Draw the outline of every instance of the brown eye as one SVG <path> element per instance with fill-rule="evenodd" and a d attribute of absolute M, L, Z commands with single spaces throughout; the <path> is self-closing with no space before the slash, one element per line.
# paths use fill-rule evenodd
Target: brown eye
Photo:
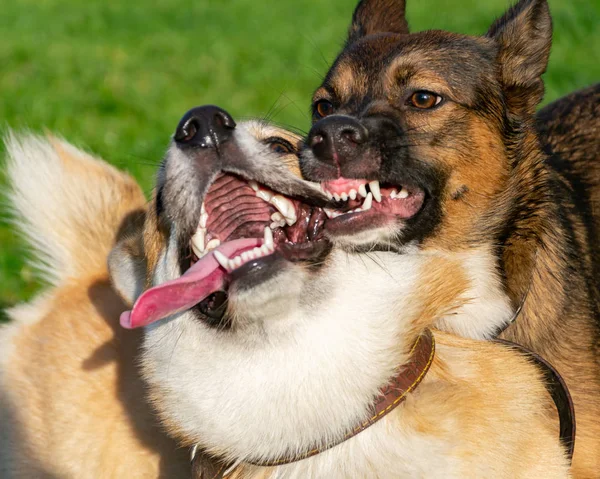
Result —
<path fill-rule="evenodd" d="M 324 100 L 320 100 L 315 103 L 314 108 L 315 116 L 318 118 L 323 118 L 330 115 L 334 113 L 334 108 L 331 102 Z"/>
<path fill-rule="evenodd" d="M 271 138 L 267 140 L 269 149 L 275 153 L 283 155 L 286 154 L 291 154 L 296 152 L 295 148 L 290 143 L 283 139 L 279 138 Z"/>
<path fill-rule="evenodd" d="M 442 97 L 433 93 L 425 91 L 418 91 L 413 93 L 409 99 L 410 105 L 420 109 L 430 109 L 438 105 L 442 101 Z"/>

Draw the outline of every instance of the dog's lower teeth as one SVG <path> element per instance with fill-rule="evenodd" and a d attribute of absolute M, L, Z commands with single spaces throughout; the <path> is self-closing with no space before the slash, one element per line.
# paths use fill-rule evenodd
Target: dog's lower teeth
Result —
<path fill-rule="evenodd" d="M 367 195 L 365 200 L 362 206 L 361 207 L 363 211 L 365 211 L 369 210 L 372 206 L 373 196 L 372 192 L 369 192 Z"/>
<path fill-rule="evenodd" d="M 206 246 L 206 252 L 217 248 L 221 244 L 220 240 L 216 239 L 211 239 Z"/>

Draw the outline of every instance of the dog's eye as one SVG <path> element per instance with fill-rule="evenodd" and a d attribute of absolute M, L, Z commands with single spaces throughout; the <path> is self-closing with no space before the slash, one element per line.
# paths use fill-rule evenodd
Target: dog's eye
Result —
<path fill-rule="evenodd" d="M 425 91 L 418 91 L 413 93 L 409 99 L 409 104 L 414 107 L 420 109 L 430 109 L 440 104 L 442 97 L 433 93 Z"/>
<path fill-rule="evenodd" d="M 332 103 L 327 100 L 318 100 L 314 105 L 314 112 L 316 118 L 323 118 L 330 115 L 334 113 L 334 107 Z"/>
<path fill-rule="evenodd" d="M 296 153 L 296 150 L 292 144 L 285 140 L 281 138 L 277 138 L 269 138 L 267 141 L 269 149 L 275 153 L 283 155 L 291 154 Z"/>

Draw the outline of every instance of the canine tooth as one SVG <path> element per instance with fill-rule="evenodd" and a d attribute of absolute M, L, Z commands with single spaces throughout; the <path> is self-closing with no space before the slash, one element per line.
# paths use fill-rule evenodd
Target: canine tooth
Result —
<path fill-rule="evenodd" d="M 365 211 L 369 210 L 372 206 L 373 194 L 370 192 L 369 192 L 362 206 L 363 211 Z"/>
<path fill-rule="evenodd" d="M 369 187 L 371 192 L 372 193 L 374 198 L 377 202 L 381 202 L 382 197 L 381 196 L 380 186 L 378 180 L 374 180 L 369 183 Z"/>
<path fill-rule="evenodd" d="M 202 228 L 206 228 L 207 226 L 208 214 L 206 213 L 202 213 L 200 217 L 200 219 L 199 226 Z"/>
<path fill-rule="evenodd" d="M 207 214 L 204 203 L 202 203 L 201 206 L 201 215 L 203 214 Z"/>
<path fill-rule="evenodd" d="M 272 204 L 276 207 L 283 216 L 283 217 L 287 217 L 290 211 L 294 210 L 293 204 L 286 198 L 280 195 L 276 195 L 271 197 L 270 202 Z"/>
<path fill-rule="evenodd" d="M 348 196 L 347 193 L 343 192 L 340 196 L 343 201 L 347 201 L 348 200 Z"/>
<path fill-rule="evenodd" d="M 206 246 L 206 250 L 208 251 L 214 249 L 216 249 L 221 244 L 220 240 L 216 239 L 211 239 Z"/>
<path fill-rule="evenodd" d="M 397 190 L 395 189 L 393 189 L 390 194 L 390 197 L 393 199 L 397 197 Z"/>
<path fill-rule="evenodd" d="M 206 230 L 202 228 L 199 228 L 193 236 L 191 240 L 192 242 L 192 246 L 195 247 L 198 252 L 203 253 L 204 253 L 205 249 L 205 240 Z"/>
<path fill-rule="evenodd" d="M 358 192 L 362 197 L 366 197 L 367 196 L 366 185 L 364 184 L 359 187 Z"/>
<path fill-rule="evenodd" d="M 403 199 L 407 198 L 409 196 L 409 192 L 404 188 L 402 188 L 402 190 L 398 193 L 397 197 Z"/>
<path fill-rule="evenodd" d="M 222 267 L 228 271 L 231 269 L 230 265 L 230 261 L 228 257 L 216 249 L 214 252 L 213 250 L 213 255 L 216 260 Z"/>
<path fill-rule="evenodd" d="M 269 245 L 273 245 L 273 234 L 271 228 L 267 227 L 265 227 L 264 232 L 264 244 Z"/>
<path fill-rule="evenodd" d="M 257 183 L 254 181 L 249 181 L 248 183 L 251 188 L 256 192 L 258 192 L 259 191 L 259 187 Z"/>
<path fill-rule="evenodd" d="M 357 192 L 355 189 L 351 189 L 348 196 L 351 198 L 349 199 L 355 200 L 356 198 L 358 193 Z"/>
<path fill-rule="evenodd" d="M 257 196 L 267 202 L 270 202 L 273 197 L 273 193 L 270 192 L 265 190 L 260 190 L 256 192 L 256 196 Z"/>

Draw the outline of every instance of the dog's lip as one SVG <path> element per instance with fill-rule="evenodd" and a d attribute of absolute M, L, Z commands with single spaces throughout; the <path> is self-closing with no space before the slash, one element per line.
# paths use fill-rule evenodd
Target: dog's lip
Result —
<path fill-rule="evenodd" d="M 403 186 L 394 186 L 374 180 L 339 178 L 339 179 L 322 182 L 321 186 L 327 195 L 341 200 L 337 209 L 325 209 L 329 218 L 325 226 L 328 236 L 346 235 L 355 233 L 365 229 L 371 229 L 399 221 L 406 221 L 415 217 L 423 210 L 427 195 L 426 190 L 412 183 L 405 182 Z"/>
<path fill-rule="evenodd" d="M 131 329 L 151 324 L 166 317 L 189 309 L 200 302 L 213 292 L 224 288 L 227 280 L 227 273 L 218 263 L 213 254 L 205 256 L 180 277 L 146 290 L 136 301 L 131 311 L 126 311 L 121 315 L 120 322 L 124 328 Z M 232 240 L 217 248 L 221 253 L 230 256 L 235 256 L 251 249 L 262 245 L 262 240 L 255 238 Z"/>

